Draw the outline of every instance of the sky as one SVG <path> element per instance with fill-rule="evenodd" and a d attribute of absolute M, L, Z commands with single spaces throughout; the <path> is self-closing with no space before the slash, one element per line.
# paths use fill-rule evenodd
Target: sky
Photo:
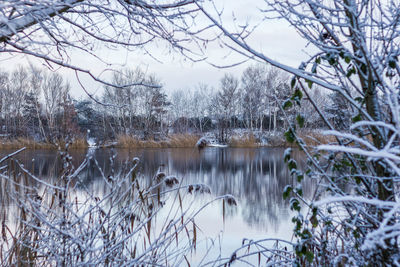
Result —
<path fill-rule="evenodd" d="M 114 68 L 126 67 L 131 68 L 139 67 L 159 77 L 166 91 L 170 92 L 176 89 L 190 89 L 200 83 L 204 83 L 218 89 L 219 81 L 225 73 L 231 73 L 240 78 L 242 71 L 249 65 L 256 62 L 250 61 L 235 67 L 225 68 L 218 68 L 211 65 L 227 66 L 244 60 L 244 58 L 217 42 L 208 44 L 204 54 L 205 60 L 200 62 L 194 62 L 175 52 L 171 52 L 166 43 L 160 42 L 146 48 L 153 54 L 149 56 L 144 54 L 142 50 L 128 52 L 122 49 L 116 51 L 104 49 L 97 52 L 108 61 L 115 63 Z M 227 27 L 233 27 L 233 16 L 238 25 L 247 22 L 252 25 L 260 23 L 249 39 L 249 45 L 273 59 L 297 68 L 306 57 L 303 48 L 307 45 L 285 21 L 271 20 L 263 20 L 258 8 L 266 8 L 263 0 L 237 1 L 220 0 L 216 2 L 218 8 L 224 8 L 223 20 Z M 102 77 L 107 77 L 111 73 L 104 70 L 108 67 L 85 55 L 72 51 L 71 56 L 71 62 L 89 69 Z M 30 63 L 34 65 L 44 65 L 42 61 L 24 56 L 11 57 L 3 54 L 0 58 L 2 68 L 10 70 L 19 64 L 26 65 Z M 72 95 L 77 98 L 86 96 L 75 76 L 74 72 L 66 69 L 57 70 L 70 82 Z M 80 75 L 80 81 L 91 94 L 100 95 L 102 91 L 103 85 L 97 83 L 85 75 Z M 199 18 L 199 24 L 207 23 L 207 19 Z"/>

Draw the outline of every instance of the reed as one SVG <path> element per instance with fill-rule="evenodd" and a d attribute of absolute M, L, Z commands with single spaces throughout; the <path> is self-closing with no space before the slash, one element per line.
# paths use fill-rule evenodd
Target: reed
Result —
<path fill-rule="evenodd" d="M 5 139 L 0 140 L 0 149 L 18 149 L 24 147 L 31 149 L 54 149 L 55 147 L 53 144 L 41 142 L 37 142 L 32 139 L 26 138 L 20 138 L 22 137 L 15 139 L 11 140 Z"/>
<path fill-rule="evenodd" d="M 9 200 L 1 202 L 12 207 L 18 214 L 13 224 L 6 214 L 7 209 L 0 213 L 0 223 L 2 227 L 0 247 L 0 266 L 118 266 L 122 265 L 137 266 L 175 266 L 189 259 L 203 236 L 195 221 L 197 214 L 216 201 L 222 201 L 223 205 L 236 206 L 236 201 L 232 196 L 227 195 L 214 198 L 198 208 L 192 202 L 201 196 L 210 195 L 210 188 L 203 184 L 180 185 L 179 180 L 175 177 L 157 173 L 150 183 L 137 174 L 138 158 L 131 161 L 128 169 L 110 178 L 103 175 L 104 183 L 101 192 L 88 190 L 85 186 L 71 185 L 82 182 L 70 164 L 68 153 L 63 156 L 63 170 L 54 183 L 48 183 L 36 178 L 32 187 L 31 179 L 35 179 L 19 162 L 10 158 L 0 171 L 0 188 L 7 188 Z M 160 213 L 161 209 L 167 212 Z"/>
<path fill-rule="evenodd" d="M 254 147 L 258 147 L 259 145 L 256 139 L 252 133 L 251 133 L 241 137 L 234 136 L 230 139 L 229 144 L 230 147 L 247 147 L 249 148 Z"/>
<path fill-rule="evenodd" d="M 69 143 L 69 148 L 72 149 L 84 149 L 88 148 L 88 144 L 85 138 L 74 138 L 70 144 Z M 57 140 L 57 145 L 60 147 L 65 147 L 66 141 L 64 140 L 59 140 L 58 142 Z"/>
<path fill-rule="evenodd" d="M 160 143 L 153 140 L 145 140 L 147 141 L 141 140 L 135 136 L 123 135 L 119 135 L 117 138 L 117 142 L 114 147 L 123 148 L 159 148 L 161 147 Z"/>
<path fill-rule="evenodd" d="M 336 138 L 334 136 L 330 135 L 323 135 L 321 131 L 317 130 L 311 131 L 313 130 L 303 130 L 298 132 L 297 133 L 298 137 L 302 139 L 309 146 L 317 146 L 319 145 L 332 143 L 336 142 Z"/>
<path fill-rule="evenodd" d="M 307 146 L 312 146 L 310 147 L 317 146 L 323 144 L 327 144 L 333 142 L 337 141 L 336 140 L 334 136 L 327 136 L 322 134 L 320 130 L 297 130 L 296 134 L 298 138 L 302 139 Z M 268 143 L 264 146 L 271 147 L 296 147 L 298 146 L 294 143 L 288 143 L 284 136 L 284 132 L 273 135 L 268 136 Z"/>
<path fill-rule="evenodd" d="M 66 143 L 66 141 L 61 139 L 53 143 L 47 142 L 38 142 L 32 139 L 19 137 L 20 138 L 12 139 L 14 140 L 4 139 L 0 140 L 0 149 L 18 149 L 24 147 L 28 149 L 58 149 L 58 147 L 65 147 Z M 85 149 L 89 146 L 88 145 L 87 141 L 83 138 L 77 138 L 72 141 L 72 142 L 69 147 L 72 149 Z"/>
<path fill-rule="evenodd" d="M 293 145 L 289 143 L 285 140 L 283 133 L 281 133 L 277 135 L 270 135 L 268 138 L 268 143 L 265 145 L 268 147 L 289 147 Z"/>
<path fill-rule="evenodd" d="M 200 137 L 199 135 L 191 134 L 175 134 L 171 136 L 170 136 L 167 142 L 168 142 L 169 147 L 184 148 L 196 147 L 195 146 Z"/>

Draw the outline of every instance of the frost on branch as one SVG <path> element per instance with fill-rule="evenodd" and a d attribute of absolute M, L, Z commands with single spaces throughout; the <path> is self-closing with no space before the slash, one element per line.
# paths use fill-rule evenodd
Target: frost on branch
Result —
<path fill-rule="evenodd" d="M 0 53 L 11 53 L 28 55 L 45 60 L 47 64 L 70 68 L 76 71 L 91 76 L 94 80 L 108 84 L 106 80 L 98 73 L 93 73 L 89 66 L 84 66 L 77 61 L 71 61 L 71 51 L 74 51 L 94 60 L 108 68 L 113 64 L 107 58 L 102 56 L 101 49 L 116 50 L 125 48 L 129 51 L 142 50 L 144 54 L 154 57 L 154 53 L 146 49 L 146 45 L 160 41 L 164 41 L 171 49 L 179 52 L 194 60 L 202 59 L 202 48 L 196 44 L 192 34 L 204 32 L 209 26 L 199 27 L 194 23 L 197 11 L 192 1 L 171 0 L 162 2 L 150 0 L 140 1 L 108 1 L 106 6 L 103 1 L 61 0 L 44 0 L 30 1 L 8 0 L 0 2 Z M 190 45 L 191 49 L 186 48 Z M 125 62 L 117 62 L 121 64 Z"/>
<path fill-rule="evenodd" d="M 305 199 L 300 188 L 288 186 L 285 191 L 285 198 L 289 198 L 292 210 L 297 214 L 293 217 L 295 243 L 293 247 L 293 264 L 300 266 L 329 266 L 333 264 L 363 266 L 400 265 L 399 231 L 397 231 L 399 214 L 397 206 L 400 168 L 400 105 L 399 101 L 400 75 L 399 59 L 400 55 L 400 5 L 399 1 L 303 0 L 267 0 L 261 15 L 266 19 L 281 18 L 294 28 L 307 43 L 309 57 L 296 68 L 284 64 L 271 55 L 252 46 L 250 38 L 251 30 L 248 24 L 233 31 L 228 27 L 219 10 L 210 11 L 197 4 L 202 11 L 216 26 L 221 32 L 220 41 L 243 56 L 270 64 L 292 74 L 291 94 L 283 105 L 288 123 L 287 140 L 301 149 L 307 159 L 307 170 L 300 170 L 287 151 L 284 156 L 292 175 L 300 181 L 307 175 L 319 185 L 312 199 Z M 308 118 L 299 111 L 305 103 L 312 105 L 314 114 L 319 114 L 324 130 L 328 130 L 324 143 L 317 148 L 299 138 L 298 129 L 303 127 Z M 331 96 L 332 105 L 326 109 L 326 103 L 319 103 L 312 94 L 318 87 Z M 237 260 L 236 254 L 231 260 Z M 324 200 L 330 200 L 323 205 Z"/>
<path fill-rule="evenodd" d="M 49 182 L 44 181 L 30 173 L 13 157 L 18 151 L 0 160 L 0 187 L 8 193 L 0 199 L 6 208 L 1 214 L 0 221 L 2 228 L 0 251 L 2 256 L 0 262 L 1 266 L 50 265 L 77 266 L 86 265 L 134 266 L 139 265 L 165 265 L 178 266 L 185 263 L 190 258 L 198 243 L 205 238 L 197 232 L 197 226 L 194 221 L 196 216 L 210 204 L 219 198 L 209 200 L 196 208 L 193 203 L 192 191 L 200 193 L 209 193 L 210 189 L 204 185 L 198 184 L 181 188 L 177 187 L 178 179 L 173 176 L 166 176 L 158 183 L 149 186 L 147 181 L 137 173 L 138 159 L 127 162 L 130 167 L 108 176 L 99 168 L 103 179 L 100 189 L 86 182 L 80 174 L 87 166 L 90 160 L 90 154 L 76 169 L 71 163 L 69 153 L 61 152 L 64 161 L 62 175 Z M 6 214 L 11 210 L 18 214 Z M 161 172 L 155 177 L 161 177 Z"/>

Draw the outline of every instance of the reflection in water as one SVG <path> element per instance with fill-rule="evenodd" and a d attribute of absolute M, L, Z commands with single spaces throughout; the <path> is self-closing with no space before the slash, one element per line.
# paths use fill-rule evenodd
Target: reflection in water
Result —
<path fill-rule="evenodd" d="M 255 149 L 241 148 L 208 148 L 200 152 L 196 149 L 158 149 L 124 150 L 99 149 L 89 151 L 92 159 L 87 167 L 80 175 L 86 186 L 95 185 L 101 187 L 98 183 L 104 183 L 101 174 L 96 166 L 97 165 L 102 169 L 105 177 L 114 176 L 125 170 L 134 157 L 140 158 L 141 164 L 140 172 L 148 184 L 159 169 L 169 175 L 174 175 L 181 179 L 183 184 L 204 183 L 210 186 L 214 195 L 231 194 L 237 198 L 240 208 L 236 210 L 229 210 L 227 216 L 233 220 L 238 217 L 245 222 L 250 229 L 257 229 L 274 233 L 278 232 L 281 225 L 291 228 L 288 205 L 288 201 L 283 201 L 282 194 L 284 187 L 288 184 L 294 184 L 295 180 L 290 176 L 282 157 L 283 149 L 259 148 Z M 42 150 L 31 151 L 27 150 L 17 156 L 24 164 L 27 169 L 32 171 L 37 177 L 51 181 L 60 175 L 61 169 L 61 160 L 54 151 Z M 85 157 L 85 151 L 72 151 L 73 162 L 76 167 Z M 303 184 L 303 190 L 306 197 L 311 194 L 313 185 L 307 179 Z M 5 203 L 4 197 L 7 192 L 0 191 L 1 203 Z M 302 153 L 294 152 L 294 158 L 300 161 Z M 4 155 L 10 151 L 1 151 L 0 158 Z"/>

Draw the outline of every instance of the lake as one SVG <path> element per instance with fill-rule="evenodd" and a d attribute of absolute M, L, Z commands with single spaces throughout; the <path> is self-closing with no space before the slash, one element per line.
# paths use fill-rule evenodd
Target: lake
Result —
<path fill-rule="evenodd" d="M 130 160 L 136 157 L 140 159 L 139 176 L 150 183 L 157 172 L 161 171 L 167 174 L 176 176 L 182 185 L 203 183 L 211 187 L 212 197 L 231 193 L 236 199 L 238 205 L 225 210 L 225 216 L 222 216 L 223 210 L 221 202 L 216 202 L 200 213 L 195 222 L 203 232 L 212 237 L 218 237 L 223 255 L 228 256 L 236 248 L 241 246 L 243 238 L 252 239 L 270 238 L 274 237 L 291 240 L 293 225 L 291 221 L 292 213 L 289 208 L 289 201 L 283 200 L 282 195 L 285 186 L 289 184 L 295 184 L 295 178 L 291 177 L 283 160 L 284 149 L 278 148 L 214 148 L 210 147 L 200 151 L 196 149 L 137 149 L 133 150 L 115 149 L 92 149 L 88 151 L 91 159 L 86 167 L 80 174 L 81 179 L 88 187 L 95 188 L 94 190 L 101 191 L 103 180 L 102 175 L 96 166 L 99 166 L 107 177 L 117 175 Z M 36 176 L 47 181 L 54 181 L 61 170 L 62 162 L 56 152 L 48 150 L 26 150 L 16 157 Z M 85 159 L 86 151 L 71 151 L 72 161 L 75 166 Z M 310 196 L 313 191 L 313 185 L 310 181 L 304 180 L 303 185 L 304 196 Z M 301 152 L 294 151 L 293 156 L 301 166 L 303 157 Z M 0 198 L 7 198 L 7 192 L 1 190 Z M 11 151 L 0 151 L 1 158 Z M 199 261 L 195 254 L 192 260 Z M 2 200 L 3 205 L 9 202 Z"/>

